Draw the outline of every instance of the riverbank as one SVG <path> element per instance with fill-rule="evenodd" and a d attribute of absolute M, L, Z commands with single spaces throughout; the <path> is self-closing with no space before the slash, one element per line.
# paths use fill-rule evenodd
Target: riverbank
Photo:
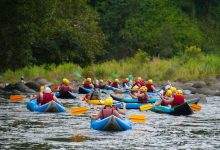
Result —
<path fill-rule="evenodd" d="M 168 80 L 178 82 L 183 82 L 203 80 L 204 82 L 208 78 L 215 78 L 220 72 L 220 57 L 213 55 L 205 55 L 202 53 L 189 54 L 187 53 L 179 57 L 175 57 L 168 59 L 152 58 L 148 56 L 145 52 L 140 51 L 133 57 L 118 61 L 114 60 L 104 62 L 100 64 L 91 64 L 90 66 L 82 68 L 78 65 L 69 63 L 63 64 L 57 66 L 53 64 L 53 65 L 32 66 L 21 69 L 14 71 L 9 70 L 1 74 L 0 75 L 0 83 L 15 83 L 19 80 L 21 76 L 24 76 L 26 81 L 32 81 L 38 77 L 42 77 L 55 84 L 58 84 L 64 77 L 73 80 L 77 80 L 81 81 L 85 78 L 89 77 L 99 79 L 105 79 L 103 80 L 118 78 L 121 80 L 125 78 L 131 74 L 134 78 L 140 76 L 145 80 L 152 79 L 155 81 L 166 81 Z M 76 72 L 80 75 L 75 75 L 74 72 Z"/>

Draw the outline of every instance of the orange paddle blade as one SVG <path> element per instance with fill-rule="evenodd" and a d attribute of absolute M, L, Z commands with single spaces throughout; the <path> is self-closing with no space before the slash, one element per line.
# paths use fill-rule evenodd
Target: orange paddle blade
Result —
<path fill-rule="evenodd" d="M 58 91 L 59 90 L 59 86 L 53 86 L 51 87 L 52 91 Z"/>
<path fill-rule="evenodd" d="M 114 94 L 123 94 L 123 92 L 119 91 L 115 91 Z"/>
<path fill-rule="evenodd" d="M 196 111 L 200 111 L 202 108 L 203 107 L 197 104 L 191 104 L 189 105 L 192 110 Z"/>
<path fill-rule="evenodd" d="M 128 119 L 142 120 L 146 120 L 146 117 L 143 115 L 139 115 L 135 114 L 128 117 Z"/>
<path fill-rule="evenodd" d="M 78 112 L 83 113 L 89 110 L 89 108 L 85 107 L 74 107 L 76 108 L 71 108 L 71 113 L 75 114 L 73 113 L 80 113 Z"/>
<path fill-rule="evenodd" d="M 22 95 L 11 95 L 10 98 L 11 102 L 15 102 L 23 99 L 27 96 Z"/>

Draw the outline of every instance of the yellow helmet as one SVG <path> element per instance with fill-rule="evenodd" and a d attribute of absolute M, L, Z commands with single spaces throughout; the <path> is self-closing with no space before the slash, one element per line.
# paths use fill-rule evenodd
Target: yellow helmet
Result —
<path fill-rule="evenodd" d="M 119 79 L 115 79 L 114 81 L 118 83 L 119 81 Z"/>
<path fill-rule="evenodd" d="M 91 78 L 87 78 L 86 81 L 88 82 L 92 82 Z"/>
<path fill-rule="evenodd" d="M 101 83 L 105 82 L 101 79 L 98 81 Z"/>
<path fill-rule="evenodd" d="M 113 100 L 110 96 L 109 98 L 105 99 L 104 104 L 106 106 L 112 106 Z"/>
<path fill-rule="evenodd" d="M 176 93 L 176 91 L 177 91 L 175 87 L 171 87 L 170 90 L 173 92 L 171 93 Z"/>
<path fill-rule="evenodd" d="M 40 92 L 43 92 L 44 90 L 44 86 L 40 86 Z"/>
<path fill-rule="evenodd" d="M 166 96 L 170 97 L 172 95 L 172 91 L 171 90 L 167 90 L 165 94 Z"/>
<path fill-rule="evenodd" d="M 143 86 L 139 89 L 143 92 L 147 92 L 147 90 L 148 90 L 146 86 Z"/>
<path fill-rule="evenodd" d="M 124 80 L 129 81 L 129 79 L 127 78 Z"/>
<path fill-rule="evenodd" d="M 148 82 L 149 84 L 153 84 L 153 80 L 151 79 L 149 79 Z"/>
<path fill-rule="evenodd" d="M 142 78 L 140 77 L 136 78 L 139 80 L 142 80 Z"/>
<path fill-rule="evenodd" d="M 134 91 L 138 91 L 139 87 L 136 85 L 131 89 Z"/>
<path fill-rule="evenodd" d="M 176 95 L 183 95 L 183 94 L 182 90 L 177 90 L 176 93 Z"/>
<path fill-rule="evenodd" d="M 64 77 L 62 81 L 63 83 L 64 84 L 69 84 L 69 80 L 65 78 Z"/>

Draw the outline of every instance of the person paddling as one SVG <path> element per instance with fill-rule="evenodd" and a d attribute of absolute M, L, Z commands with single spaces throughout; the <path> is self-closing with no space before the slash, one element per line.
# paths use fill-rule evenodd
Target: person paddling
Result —
<path fill-rule="evenodd" d="M 95 88 L 93 92 L 85 95 L 86 96 L 82 98 L 83 101 L 94 100 L 101 100 L 101 94 L 100 89 L 96 88 Z"/>
<path fill-rule="evenodd" d="M 86 88 L 90 89 L 94 88 L 94 85 L 92 83 L 92 79 L 91 78 L 87 78 L 86 81 L 83 82 L 83 87 Z"/>
<path fill-rule="evenodd" d="M 129 89 L 129 94 L 131 97 L 134 96 L 139 96 L 137 95 L 141 92 L 139 92 L 139 87 L 137 85 L 135 86 L 130 90 Z"/>
<path fill-rule="evenodd" d="M 146 84 L 146 86 L 148 89 L 147 93 L 148 92 L 156 92 L 157 91 L 153 84 L 153 80 L 151 79 L 149 79 Z"/>
<path fill-rule="evenodd" d="M 119 79 L 115 79 L 111 86 L 115 88 L 120 88 Z"/>
<path fill-rule="evenodd" d="M 43 92 L 40 93 L 40 105 L 43 105 L 51 101 L 54 101 L 60 103 L 60 102 L 54 95 L 49 87 L 46 87 Z"/>
<path fill-rule="evenodd" d="M 112 115 L 113 115 L 121 119 L 123 119 L 120 114 L 126 115 L 124 114 L 126 114 L 126 104 L 124 103 L 122 103 L 123 107 L 123 109 L 121 110 L 114 105 L 112 105 L 113 101 L 111 97 L 110 97 L 104 101 L 104 105 L 105 105 L 101 110 L 97 112 L 96 109 L 94 113 L 97 115 L 95 116 L 88 115 L 88 117 L 92 118 L 92 119 L 96 120 L 100 118 L 100 119 L 104 119 Z"/>
<path fill-rule="evenodd" d="M 160 95 L 161 99 L 161 100 L 158 101 L 153 105 L 158 106 L 159 105 L 171 107 L 171 105 L 165 101 L 171 100 L 173 98 L 173 94 L 171 90 L 167 90 L 165 94 L 166 95 Z"/>
<path fill-rule="evenodd" d="M 147 87 L 146 86 L 142 86 L 140 89 L 140 93 L 136 94 L 138 95 L 130 94 L 132 98 L 138 99 L 138 103 L 147 103 L 149 98 L 152 97 L 148 95 L 147 92 Z"/>
<path fill-rule="evenodd" d="M 96 84 L 96 87 L 100 89 L 105 89 L 105 85 L 106 86 L 103 80 L 101 79 L 100 79 L 98 84 Z"/>
<path fill-rule="evenodd" d="M 177 90 L 175 95 L 174 96 L 174 97 L 167 99 L 169 100 L 164 100 L 164 102 L 167 106 L 169 104 L 173 107 L 175 107 L 185 103 L 186 101 L 185 102 L 185 97 L 183 96 L 183 92 L 181 90 Z"/>
<path fill-rule="evenodd" d="M 62 82 L 59 88 L 60 95 L 68 95 L 70 91 L 71 93 L 74 89 L 72 85 L 70 83 L 68 79 L 64 78 L 63 78 Z"/>
<path fill-rule="evenodd" d="M 122 86 L 125 88 L 129 88 L 131 86 L 129 82 L 129 79 L 127 77 L 124 81 L 123 79 Z"/>

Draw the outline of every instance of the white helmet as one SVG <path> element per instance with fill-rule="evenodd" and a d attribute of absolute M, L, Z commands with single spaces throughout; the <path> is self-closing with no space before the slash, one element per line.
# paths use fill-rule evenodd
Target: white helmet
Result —
<path fill-rule="evenodd" d="M 170 89 L 172 87 L 170 85 L 166 85 L 165 88 L 166 91 Z"/>
<path fill-rule="evenodd" d="M 46 87 L 44 91 L 44 93 L 51 93 L 52 92 L 50 88 L 48 87 Z"/>

